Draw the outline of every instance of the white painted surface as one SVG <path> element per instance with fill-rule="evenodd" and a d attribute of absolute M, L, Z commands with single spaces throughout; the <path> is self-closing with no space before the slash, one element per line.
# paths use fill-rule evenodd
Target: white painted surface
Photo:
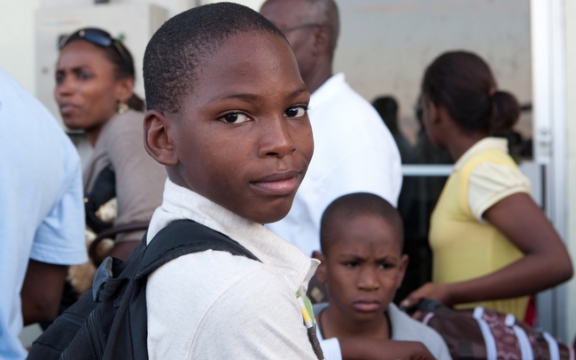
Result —
<path fill-rule="evenodd" d="M 0 66 L 13 77 L 29 91 L 34 93 L 35 89 L 34 81 L 35 75 L 33 71 L 34 55 L 34 38 L 33 15 L 34 11 L 40 7 L 41 0 L 0 0 Z"/>
<path fill-rule="evenodd" d="M 566 240 L 573 262 L 576 260 L 576 147 L 576 109 L 576 1 L 572 0 L 564 0 L 565 10 L 564 17 L 566 33 L 565 32 L 566 56 L 566 113 L 567 157 L 566 161 L 567 181 L 566 193 L 567 205 L 566 212 L 567 234 Z M 567 286 L 567 305 L 566 311 L 567 325 L 567 334 L 569 341 L 572 341 L 576 335 L 576 279 L 572 279 Z"/>

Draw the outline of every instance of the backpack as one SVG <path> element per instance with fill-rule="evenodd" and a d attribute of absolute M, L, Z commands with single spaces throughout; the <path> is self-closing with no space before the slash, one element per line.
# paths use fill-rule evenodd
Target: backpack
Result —
<path fill-rule="evenodd" d="M 532 360 L 536 359 L 551 360 L 574 360 L 574 349 L 559 342 L 549 334 L 545 332 L 538 332 L 523 322 L 518 320 L 511 314 L 504 314 L 478 307 L 471 311 L 463 310 L 459 311 L 451 309 L 433 300 L 423 299 L 417 305 L 417 310 L 420 310 L 419 320 L 437 331 L 443 338 L 448 346 L 453 359 L 522 360 Z"/>
<path fill-rule="evenodd" d="M 157 234 L 147 247 L 145 236 L 126 262 L 109 257 L 102 262 L 95 275 L 92 291 L 89 291 L 59 317 L 54 322 L 32 345 L 27 360 L 110 360 L 115 359 L 130 360 L 148 360 L 147 342 L 146 282 L 148 275 L 167 262 L 183 255 L 208 250 L 226 251 L 234 255 L 247 257 L 252 260 L 259 261 L 253 254 L 237 242 L 223 234 L 190 220 L 179 220 L 171 223 Z"/>

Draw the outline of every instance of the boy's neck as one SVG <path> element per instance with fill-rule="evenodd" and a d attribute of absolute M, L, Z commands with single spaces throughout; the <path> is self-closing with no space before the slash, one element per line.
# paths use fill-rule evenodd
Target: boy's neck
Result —
<path fill-rule="evenodd" d="M 333 305 L 331 305 L 319 315 L 319 324 L 324 338 L 370 338 L 387 339 L 391 338 L 391 328 L 387 312 L 383 312 L 380 316 L 375 317 L 373 320 L 366 322 L 359 322 L 352 319 Z"/>

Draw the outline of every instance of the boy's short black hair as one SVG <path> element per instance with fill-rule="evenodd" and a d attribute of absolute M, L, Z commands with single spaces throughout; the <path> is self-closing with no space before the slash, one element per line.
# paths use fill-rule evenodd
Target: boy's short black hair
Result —
<path fill-rule="evenodd" d="M 143 73 L 147 108 L 164 112 L 179 113 L 183 98 L 191 92 L 198 77 L 198 72 L 206 58 L 215 52 L 231 36 L 243 33 L 253 32 L 277 35 L 284 39 L 284 35 L 270 22 L 257 12 L 247 7 L 232 3 L 216 3 L 193 8 L 175 16 L 162 25 L 151 39 L 146 48 L 143 63 Z"/>
<path fill-rule="evenodd" d="M 399 213 L 389 202 L 377 195 L 369 193 L 352 193 L 340 197 L 333 201 L 326 209 L 323 214 L 321 221 L 320 237 L 321 239 L 320 244 L 322 253 L 326 254 L 327 250 L 333 243 L 331 233 L 335 224 L 345 224 L 346 220 L 350 220 L 360 215 L 375 216 L 379 217 L 393 226 L 399 242 L 400 248 L 402 250 L 404 237 L 403 222 Z"/>

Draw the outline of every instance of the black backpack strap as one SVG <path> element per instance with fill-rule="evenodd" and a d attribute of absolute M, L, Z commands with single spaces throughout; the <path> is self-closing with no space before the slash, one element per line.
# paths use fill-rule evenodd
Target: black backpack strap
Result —
<path fill-rule="evenodd" d="M 150 243 L 149 243 L 135 278 L 137 280 L 147 277 L 152 272 L 166 263 L 174 259 L 187 254 L 209 250 L 223 251 L 231 253 L 232 255 L 243 256 L 252 260 L 259 261 L 257 257 L 236 241 L 223 234 L 191 220 L 178 220 L 171 223 L 160 231 L 157 234 Z"/>
<path fill-rule="evenodd" d="M 128 303 L 122 304 L 118 311 L 126 314 L 126 321 L 119 321 L 113 326 L 109 339 L 113 341 L 106 350 L 104 360 L 119 359 L 128 359 L 143 360 L 148 359 L 147 344 L 147 320 L 146 287 L 147 276 L 162 265 L 181 256 L 210 249 L 224 251 L 258 261 L 254 255 L 238 243 L 227 236 L 195 222 L 190 220 L 179 220 L 173 222 L 158 232 L 145 249 L 136 271 L 131 273 L 136 274 L 130 282 L 131 289 L 126 290 L 130 298 Z M 128 338 L 125 342 L 124 338 Z"/>

